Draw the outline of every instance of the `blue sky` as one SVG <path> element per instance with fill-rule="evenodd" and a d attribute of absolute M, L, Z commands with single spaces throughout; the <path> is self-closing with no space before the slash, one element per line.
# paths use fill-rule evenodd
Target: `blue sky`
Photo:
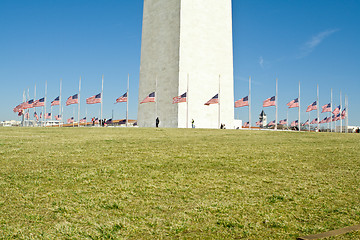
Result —
<path fill-rule="evenodd" d="M 110 118 L 113 110 L 115 119 L 125 118 L 126 104 L 113 104 L 116 98 L 125 92 L 128 72 L 130 76 L 130 86 L 129 117 L 136 120 L 140 55 L 143 0 L 119 1 L 66 1 L 32 1 L 0 0 L 0 120 L 18 119 L 11 109 L 22 101 L 23 91 L 29 88 L 30 98 L 33 98 L 35 83 L 37 88 L 37 98 L 44 96 L 46 80 L 48 84 L 48 98 L 49 102 L 59 95 L 59 79 L 63 79 L 63 100 L 78 92 L 78 79 L 82 76 L 82 91 L 81 118 L 88 112 L 88 117 L 99 116 L 100 104 L 86 106 L 85 98 L 101 92 L 101 76 L 104 75 L 104 118 Z M 349 98 L 349 125 L 359 125 L 360 85 L 360 49 L 358 45 L 360 41 L 360 15 L 360 2 L 351 0 L 343 1 L 326 0 L 318 1 L 279 1 L 233 0 L 234 86 L 234 97 L 238 99 L 248 94 L 248 76 L 252 77 L 253 124 L 262 109 L 262 101 L 275 94 L 275 78 L 279 79 L 279 120 L 286 118 L 287 109 L 285 104 L 298 96 L 298 82 L 301 81 L 301 120 L 307 119 L 306 107 L 316 100 L 316 84 L 320 85 L 320 106 L 330 102 L 330 89 L 333 88 L 334 105 L 340 103 L 340 91 Z M 248 108 L 235 109 L 235 117 L 248 120 Z M 275 120 L 275 107 L 265 108 L 269 121 Z M 297 120 L 297 109 L 289 109 L 289 121 Z M 73 116 L 73 107 L 64 107 L 64 118 Z M 54 114 L 58 112 L 58 107 L 53 107 Z M 311 118 L 315 118 L 315 112 L 311 112 Z M 323 119 L 328 114 L 321 114 Z"/>

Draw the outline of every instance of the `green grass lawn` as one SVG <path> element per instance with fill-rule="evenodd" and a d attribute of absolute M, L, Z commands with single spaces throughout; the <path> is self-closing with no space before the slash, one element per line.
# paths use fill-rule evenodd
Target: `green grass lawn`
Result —
<path fill-rule="evenodd" d="M 217 239 L 296 239 L 296 237 L 328 231 L 360 223 L 360 134 L 314 133 L 224 130 L 170 129 L 113 128 L 0 128 L 0 239 Z M 354 232 L 333 239 L 360 239 L 360 232 Z"/>

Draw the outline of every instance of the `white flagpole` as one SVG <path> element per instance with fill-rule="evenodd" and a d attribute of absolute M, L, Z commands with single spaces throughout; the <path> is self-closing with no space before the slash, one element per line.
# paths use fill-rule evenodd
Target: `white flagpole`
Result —
<path fill-rule="evenodd" d="M 317 120 L 318 118 L 317 124 L 317 128 L 319 132 L 319 127 L 320 115 L 320 111 L 319 96 L 319 86 L 317 83 Z"/>
<path fill-rule="evenodd" d="M 276 78 L 276 96 L 275 100 L 276 106 L 276 111 L 275 126 L 275 130 L 277 130 L 278 116 L 278 78 Z"/>
<path fill-rule="evenodd" d="M 345 114 L 346 124 L 346 133 L 348 133 L 348 126 L 349 128 L 348 123 L 348 116 L 349 108 L 348 101 L 348 97 L 347 94 L 345 98 L 346 102 L 346 110 Z"/>
<path fill-rule="evenodd" d="M 155 108 L 156 116 L 156 120 L 158 117 L 158 99 L 157 84 L 157 79 L 158 81 L 157 76 L 156 74 L 155 89 L 155 106 L 156 110 Z"/>
<path fill-rule="evenodd" d="M 34 94 L 34 102 L 36 99 L 36 85 L 35 83 Z M 34 115 L 34 122 L 35 124 L 35 121 L 37 126 L 37 122 L 35 117 Z M 36 107 L 34 107 L 34 114 L 35 116 L 36 109 Z M 35 125 L 36 124 L 32 125 L 35 126 Z"/>
<path fill-rule="evenodd" d="M 47 103 L 47 82 L 46 80 L 45 87 L 45 98 L 44 103 L 45 101 L 45 114 L 44 118 L 45 122 L 45 126 L 46 128 L 46 124 L 47 120 L 46 121 L 47 117 L 46 119 L 47 115 L 46 111 L 47 109 L 46 107 Z"/>
<path fill-rule="evenodd" d="M 60 88 L 59 103 L 59 117 L 61 117 L 61 120 L 59 120 L 59 128 L 61 125 L 61 121 L 63 118 L 62 114 L 61 113 L 62 106 L 61 103 L 62 86 L 62 79 L 60 79 Z"/>
<path fill-rule="evenodd" d="M 74 128 L 74 123 L 75 109 L 75 105 L 73 105 L 73 120 L 72 124 L 73 122 L 73 126 Z"/>
<path fill-rule="evenodd" d="M 101 98 L 101 117 L 99 121 L 101 127 L 101 122 L 103 118 L 103 87 L 104 79 L 104 75 L 102 75 L 102 83 Z"/>
<path fill-rule="evenodd" d="M 78 103 L 78 127 L 80 127 L 80 104 L 81 100 L 80 96 L 81 90 L 81 77 L 80 75 L 79 84 L 79 88 Z"/>
<path fill-rule="evenodd" d="M 251 76 L 249 76 L 249 95 L 248 99 L 249 105 L 249 128 L 251 131 Z"/>
<path fill-rule="evenodd" d="M 332 133 L 333 130 L 332 115 L 332 110 L 333 106 L 332 101 L 332 94 L 333 96 L 332 87 L 331 90 L 331 101 L 330 106 L 331 104 L 330 108 L 331 106 L 330 117 L 331 121 L 330 122 L 330 129 Z"/>
<path fill-rule="evenodd" d="M 187 75 L 187 83 L 186 98 L 186 106 L 187 110 L 186 111 L 186 128 L 188 128 L 189 118 L 188 120 L 189 114 L 189 106 L 188 108 L 189 104 L 189 72 Z"/>
<path fill-rule="evenodd" d="M 129 95 L 129 72 L 128 74 L 127 89 L 127 96 L 126 111 L 126 127 L 128 127 L 128 109 Z"/>
<path fill-rule="evenodd" d="M 309 115 L 308 124 L 309 122 L 308 126 L 308 130 L 310 133 L 310 113 L 309 111 Z"/>
<path fill-rule="evenodd" d="M 340 110 L 339 108 L 340 114 L 340 128 L 339 132 L 342 133 L 343 132 L 342 125 L 341 110 L 342 112 L 342 93 L 340 90 Z"/>
<path fill-rule="evenodd" d="M 288 107 L 287 110 L 287 116 L 286 120 L 287 130 L 289 129 L 288 125 L 289 126 L 288 124 L 289 122 L 288 115 Z"/>
<path fill-rule="evenodd" d="M 300 121 L 301 123 L 300 117 L 301 113 L 300 109 L 301 107 L 300 102 L 301 104 L 300 95 L 300 80 L 299 83 L 299 96 L 298 101 L 299 101 L 298 116 L 298 121 L 299 133 L 301 130 L 301 126 Z"/>
<path fill-rule="evenodd" d="M 220 82 L 221 76 L 219 73 L 219 83 L 218 98 L 218 128 L 220 128 L 220 120 L 221 122 L 220 115 Z"/>
<path fill-rule="evenodd" d="M 30 124 L 29 125 L 30 115 L 30 108 L 27 109 L 28 116 L 29 114 L 27 121 L 26 120 L 27 123 L 28 128 Z M 29 101 L 30 100 L 29 89 L 28 87 L 27 96 L 27 101 Z"/>

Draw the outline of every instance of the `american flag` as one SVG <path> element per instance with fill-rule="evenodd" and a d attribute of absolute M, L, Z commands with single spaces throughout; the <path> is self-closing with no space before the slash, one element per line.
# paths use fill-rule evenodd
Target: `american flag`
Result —
<path fill-rule="evenodd" d="M 18 112 L 18 116 L 22 116 L 24 112 L 24 110 L 19 110 Z"/>
<path fill-rule="evenodd" d="M 256 122 L 256 125 L 260 126 L 262 124 L 262 120 L 261 122 L 260 120 Z"/>
<path fill-rule="evenodd" d="M 47 119 L 51 119 L 51 113 L 47 113 L 46 118 Z"/>
<path fill-rule="evenodd" d="M 309 125 L 309 120 L 308 120 L 301 125 L 303 126 Z"/>
<path fill-rule="evenodd" d="M 245 106 L 249 106 L 248 96 L 245 97 L 240 99 L 236 101 L 235 102 L 235 108 L 243 107 Z"/>
<path fill-rule="evenodd" d="M 332 113 L 335 115 L 336 115 L 340 113 L 340 105 L 337 107 L 336 107 Z"/>
<path fill-rule="evenodd" d="M 69 124 L 74 122 L 74 117 L 70 117 L 72 118 L 67 119 L 67 123 Z"/>
<path fill-rule="evenodd" d="M 334 114 L 331 119 L 332 122 L 333 120 L 333 122 L 337 120 L 335 120 L 336 116 Z"/>
<path fill-rule="evenodd" d="M 297 98 L 293 100 L 288 103 L 287 104 L 289 108 L 292 108 L 299 107 L 299 102 L 298 98 Z"/>
<path fill-rule="evenodd" d="M 327 117 L 326 122 L 326 123 L 330 123 L 332 121 L 332 117 Z"/>
<path fill-rule="evenodd" d="M 269 123 L 268 122 L 268 126 L 275 126 L 275 121 L 276 120 L 272 121 Z"/>
<path fill-rule="evenodd" d="M 178 103 L 186 102 L 187 100 L 187 94 L 186 92 L 181 95 L 173 98 L 173 104 Z"/>
<path fill-rule="evenodd" d="M 51 102 L 51 106 L 59 105 L 60 103 L 59 96 L 57 97 Z"/>
<path fill-rule="evenodd" d="M 128 100 L 128 95 L 127 97 L 128 93 L 127 92 L 120 97 L 116 99 L 116 103 L 125 102 L 129 101 Z"/>
<path fill-rule="evenodd" d="M 140 101 L 140 104 L 152 102 L 155 102 L 155 92 L 150 93 L 141 103 Z"/>
<path fill-rule="evenodd" d="M 98 94 L 93 96 L 92 96 L 86 99 L 86 103 L 88 104 L 92 104 L 101 103 L 101 93 Z"/>
<path fill-rule="evenodd" d="M 99 124 L 97 123 L 99 123 L 99 119 L 97 118 L 95 118 L 95 123 Z"/>
<path fill-rule="evenodd" d="M 34 102 L 33 106 L 36 107 L 43 107 L 45 104 L 45 100 L 46 99 L 43 98 L 39 99 L 35 101 Z"/>
<path fill-rule="evenodd" d="M 287 119 L 283 119 L 285 120 L 281 120 L 280 119 L 279 124 L 283 125 L 287 125 Z"/>
<path fill-rule="evenodd" d="M 334 117 L 334 121 L 339 121 L 341 118 L 341 114 L 340 113 L 335 116 L 337 117 Z"/>
<path fill-rule="evenodd" d="M 81 119 L 80 118 L 80 123 L 86 123 L 86 117 L 85 117 Z"/>
<path fill-rule="evenodd" d="M 316 118 L 309 123 L 311 124 L 317 124 L 318 122 L 318 118 Z"/>
<path fill-rule="evenodd" d="M 26 112 L 24 117 L 26 118 L 24 119 L 29 119 L 30 117 L 29 112 Z"/>
<path fill-rule="evenodd" d="M 328 117 L 326 117 L 318 123 L 320 123 L 320 124 L 328 122 L 327 121 Z"/>
<path fill-rule="evenodd" d="M 346 108 L 344 108 L 341 114 L 341 119 L 345 119 L 346 117 Z"/>
<path fill-rule="evenodd" d="M 215 104 L 219 103 L 218 94 L 216 94 L 216 95 L 204 104 L 205 105 Z"/>
<path fill-rule="evenodd" d="M 34 102 L 33 98 L 32 100 L 30 100 L 24 103 L 23 105 L 23 109 L 33 108 L 34 106 L 33 107 Z"/>
<path fill-rule="evenodd" d="M 274 96 L 270 98 L 269 98 L 264 101 L 263 102 L 263 107 L 277 106 L 276 105 L 275 96 Z"/>
<path fill-rule="evenodd" d="M 66 106 L 73 104 L 77 104 L 78 102 L 78 94 L 76 94 L 74 95 L 69 97 L 66 102 Z"/>
<path fill-rule="evenodd" d="M 306 112 L 309 112 L 313 110 L 317 110 L 317 101 L 314 102 L 308 106 Z"/>
<path fill-rule="evenodd" d="M 55 118 L 57 120 L 61 120 L 61 115 L 56 115 Z"/>
<path fill-rule="evenodd" d="M 35 111 L 34 114 L 34 116 L 38 122 L 39 118 L 39 117 Z"/>
<path fill-rule="evenodd" d="M 291 123 L 292 128 L 293 127 L 294 127 L 298 125 L 298 120 L 294 121 Z"/>
<path fill-rule="evenodd" d="M 42 112 L 40 112 L 39 118 L 42 118 Z"/>
<path fill-rule="evenodd" d="M 243 126 L 243 128 L 249 128 L 250 126 L 249 122 L 245 122 Z"/>
<path fill-rule="evenodd" d="M 108 119 L 105 123 L 107 124 L 111 124 L 112 123 L 112 119 Z"/>
<path fill-rule="evenodd" d="M 322 107 L 322 113 L 327 112 L 331 112 L 331 104 L 330 103 L 323 106 Z"/>
<path fill-rule="evenodd" d="M 12 110 L 15 112 L 19 112 L 23 110 L 23 107 L 24 103 L 22 103 L 18 105 Z"/>

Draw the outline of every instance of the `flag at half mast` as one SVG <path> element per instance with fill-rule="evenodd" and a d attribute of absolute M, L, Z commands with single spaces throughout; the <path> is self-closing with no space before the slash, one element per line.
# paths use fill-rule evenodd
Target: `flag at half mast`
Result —
<path fill-rule="evenodd" d="M 45 106 L 45 99 L 43 98 L 36 100 L 33 105 L 35 106 L 33 107 L 41 107 Z"/>
<path fill-rule="evenodd" d="M 56 115 L 55 118 L 57 120 L 61 120 L 61 115 Z"/>
<path fill-rule="evenodd" d="M 215 104 L 219 103 L 218 94 L 216 94 L 216 95 L 204 104 L 205 105 L 209 106 L 211 104 Z"/>
<path fill-rule="evenodd" d="M 298 98 L 297 98 L 293 100 L 288 103 L 287 104 L 288 107 L 290 108 L 294 108 L 299 107 L 299 102 Z"/>
<path fill-rule="evenodd" d="M 120 97 L 116 99 L 116 103 L 127 102 L 128 101 L 128 97 L 127 94 L 128 96 L 127 92 L 121 96 Z"/>
<path fill-rule="evenodd" d="M 322 107 L 322 113 L 327 112 L 331 112 L 331 104 L 330 103 L 323 106 Z"/>
<path fill-rule="evenodd" d="M 59 97 L 59 96 L 57 97 L 51 102 L 51 106 L 59 105 L 60 104 Z"/>
<path fill-rule="evenodd" d="M 66 102 L 66 106 L 73 104 L 78 104 L 78 94 L 76 94 L 74 95 L 69 97 Z"/>
<path fill-rule="evenodd" d="M 294 121 L 291 123 L 292 128 L 293 127 L 294 127 L 298 125 L 298 120 Z"/>
<path fill-rule="evenodd" d="M 235 102 L 235 108 L 243 107 L 245 106 L 249 106 L 249 102 L 248 97 L 249 96 L 244 97 L 236 101 Z"/>
<path fill-rule="evenodd" d="M 311 124 L 317 124 L 318 122 L 318 118 L 316 118 L 309 123 Z"/>
<path fill-rule="evenodd" d="M 155 92 L 150 93 L 141 103 L 140 101 L 140 104 L 152 102 L 155 102 Z"/>
<path fill-rule="evenodd" d="M 187 100 L 187 92 L 186 92 L 181 95 L 173 98 L 173 104 L 178 103 L 186 102 Z"/>
<path fill-rule="evenodd" d="M 308 106 L 306 112 L 311 112 L 309 111 L 317 110 L 317 101 L 314 102 Z"/>
<path fill-rule="evenodd" d="M 335 115 L 336 115 L 340 113 L 340 105 L 337 107 L 336 107 L 332 113 Z"/>
<path fill-rule="evenodd" d="M 101 93 L 98 94 L 93 96 L 92 96 L 86 99 L 86 103 L 88 104 L 92 104 L 101 103 Z"/>
<path fill-rule="evenodd" d="M 281 125 L 287 125 L 287 119 L 283 119 L 285 120 L 280 120 L 279 123 Z"/>
<path fill-rule="evenodd" d="M 269 98 L 264 101 L 263 102 L 263 107 L 277 106 L 276 105 L 275 96 L 274 96 L 270 98 Z"/>

